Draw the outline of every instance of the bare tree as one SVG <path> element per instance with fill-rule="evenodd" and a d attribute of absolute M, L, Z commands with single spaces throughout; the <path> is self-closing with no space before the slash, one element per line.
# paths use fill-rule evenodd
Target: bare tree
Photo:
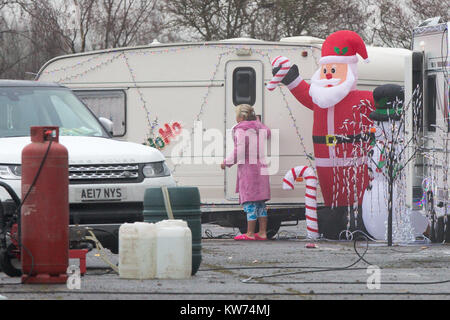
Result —
<path fill-rule="evenodd" d="M 37 72 L 44 62 L 56 56 L 71 52 L 73 41 L 67 31 L 67 27 L 62 23 L 66 20 L 62 13 L 67 9 L 66 2 L 59 2 L 55 3 L 45 0 L 36 0 L 32 1 L 26 0 L 16 2 L 21 8 L 23 15 L 29 22 L 21 27 L 18 31 L 22 38 L 27 39 L 28 45 L 29 59 L 27 65 L 28 72 Z"/>
<path fill-rule="evenodd" d="M 154 21 L 159 21 L 159 16 L 158 12 L 159 4 L 158 0 L 103 0 L 97 2 L 97 22 L 95 28 L 98 39 L 94 40 L 96 47 L 106 48 L 119 47 L 123 47 L 131 45 L 142 44 L 138 42 L 148 40 L 156 37 L 161 30 L 157 27 L 161 24 Z"/>
<path fill-rule="evenodd" d="M 349 29 L 359 33 L 368 44 L 396 47 L 410 47 L 412 29 L 425 19 L 436 16 L 441 16 L 443 21 L 449 21 L 450 0 L 403 0 L 393 2 L 388 0 L 228 0 L 37 0 L 0 0 L 0 77 L 22 78 L 26 77 L 26 72 L 37 72 L 46 61 L 58 55 L 100 49 L 148 44 L 154 39 L 165 42 L 199 40 L 209 41 L 240 37 L 249 37 L 277 42 L 281 37 L 308 35 L 324 38 L 332 32 L 343 29 Z"/>
<path fill-rule="evenodd" d="M 174 1 L 166 0 L 166 10 L 172 14 L 171 23 L 172 28 L 179 29 L 184 28 L 191 39 L 199 39 L 207 41 L 238 37 L 242 35 L 244 28 L 247 23 L 247 17 L 250 15 L 248 11 L 248 1 L 244 0 L 233 0 L 229 1 L 219 0 L 214 0 L 210 1 L 204 0 L 186 0 Z"/>
<path fill-rule="evenodd" d="M 60 1 L 38 0 L 18 0 L 17 3 L 29 17 L 31 24 L 30 30 L 33 35 L 32 40 L 36 40 L 41 47 L 43 42 L 51 43 L 51 49 L 50 54 L 57 50 L 61 53 L 70 53 L 83 52 L 87 49 L 88 37 L 89 32 L 94 22 L 94 8 L 95 0 L 72 0 Z"/>
<path fill-rule="evenodd" d="M 74 24 L 73 38 L 72 45 L 72 51 L 76 53 L 75 44 L 75 38 L 76 40 L 79 32 L 79 37 L 80 47 L 79 51 L 84 52 L 88 49 L 88 36 L 90 32 L 94 27 L 95 19 L 95 8 L 96 0 L 72 0 L 75 7 L 75 11 L 78 22 Z"/>
<path fill-rule="evenodd" d="M 184 28 L 196 33 L 193 37 L 208 41 L 235 37 L 246 36 L 275 41 L 282 37 L 306 35 L 325 37 L 332 32 L 345 28 L 359 32 L 364 30 L 368 13 L 358 0 L 324 0 L 320 1 L 312 0 L 262 0 L 250 1 L 240 0 L 228 1 L 216 0 L 212 1 L 204 0 L 183 0 L 179 1 L 166 1 L 167 10 L 173 14 L 172 25 L 177 28 Z"/>
<path fill-rule="evenodd" d="M 17 78 L 17 75 L 24 76 L 24 69 L 30 57 L 30 53 L 28 49 L 27 41 L 22 37 L 19 30 L 20 28 L 20 17 L 18 14 L 17 10 L 14 10 L 14 5 L 9 1 L 0 1 L 0 74 L 0 78 Z"/>
<path fill-rule="evenodd" d="M 449 21 L 450 15 L 450 0 L 410 0 L 411 10 L 417 15 L 416 18 L 422 20 L 433 17 L 437 16 L 441 17 L 443 21 Z"/>
<path fill-rule="evenodd" d="M 245 30 L 249 37 L 259 39 L 270 41 L 278 41 L 281 37 L 282 32 L 279 23 L 282 19 L 281 18 L 281 12 L 274 10 L 275 4 L 274 2 L 269 2 L 265 0 L 258 0 L 253 3 L 254 6 L 246 16 L 248 24 Z"/>
<path fill-rule="evenodd" d="M 7 22 L 4 15 L 6 11 L 4 8 L 5 7 L 7 3 L 6 0 L 0 0 L 0 37 L 3 33 L 7 32 Z"/>
<path fill-rule="evenodd" d="M 7 70 L 16 77 L 23 78 L 27 71 L 36 72 L 47 61 L 59 55 L 82 52 L 97 49 L 146 44 L 158 36 L 163 36 L 167 39 L 173 39 L 170 33 L 165 32 L 164 16 L 158 11 L 161 1 L 133 0 L 67 0 L 63 1 L 43 0 L 18 0 L 12 1 L 0 0 L 0 44 L 2 48 L 0 52 L 0 75 L 4 77 Z M 7 15 L 21 15 L 15 20 L 11 18 L 5 21 L 3 12 L 7 5 L 11 7 Z"/>

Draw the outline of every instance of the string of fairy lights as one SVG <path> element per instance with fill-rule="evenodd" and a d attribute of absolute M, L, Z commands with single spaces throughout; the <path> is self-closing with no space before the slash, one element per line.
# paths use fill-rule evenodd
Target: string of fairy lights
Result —
<path fill-rule="evenodd" d="M 123 52 L 114 55 L 108 59 L 100 63 L 90 67 L 83 69 L 85 65 L 89 65 L 92 61 L 96 61 L 99 57 L 91 58 L 85 61 L 81 62 L 77 62 L 76 64 L 69 67 L 65 67 L 51 71 L 45 71 L 41 74 L 48 74 L 53 75 L 60 72 L 65 73 L 70 70 L 75 70 L 82 69 L 77 73 L 61 78 L 54 82 L 64 83 L 84 76 L 88 74 L 98 70 L 109 65 L 116 60 L 124 56 Z"/>
<path fill-rule="evenodd" d="M 337 206 L 337 198 L 339 194 L 348 194 L 347 204 L 353 203 L 353 209 L 347 211 L 347 230 L 350 230 L 352 220 L 350 216 L 353 210 L 353 219 L 357 225 L 359 210 L 358 205 L 358 199 L 362 197 L 363 189 L 358 192 L 358 179 L 360 185 L 365 185 L 365 176 L 363 173 L 363 165 L 360 161 L 361 157 L 365 157 L 365 150 L 367 150 L 367 142 L 361 139 L 359 142 L 353 142 L 354 146 L 351 150 L 350 154 L 347 154 L 347 147 L 337 145 L 334 151 L 335 155 L 341 153 L 344 159 L 348 160 L 350 165 L 346 167 L 342 167 L 343 174 L 339 174 L 337 164 L 333 166 L 333 193 L 332 205 Z M 365 135 L 370 129 L 367 124 L 372 122 L 366 115 L 374 110 L 370 101 L 366 100 L 361 100 L 359 104 L 352 106 L 352 118 L 344 120 L 342 125 L 339 129 L 345 129 L 345 132 L 352 132 L 353 136 L 360 134 Z M 338 177 L 342 177 L 341 186 Z M 353 191 L 349 188 L 353 185 Z M 351 183 L 348 179 L 352 179 Z M 352 194 L 354 198 L 350 198 Z"/>
<path fill-rule="evenodd" d="M 205 107 L 206 107 L 208 103 L 208 99 L 212 89 L 212 85 L 216 79 L 217 73 L 218 73 L 224 57 L 234 53 L 234 50 L 229 50 L 219 54 L 217 62 L 215 65 L 213 73 L 210 79 L 207 91 L 205 95 L 203 96 L 201 105 L 198 112 L 194 118 L 194 121 L 201 121 L 203 115 L 205 111 Z M 180 151 L 181 155 L 185 155 L 184 154 L 187 149 L 191 147 L 188 143 L 187 145 L 183 146 L 182 150 Z M 179 164 L 174 164 L 171 172 L 175 174 L 178 168 Z M 194 134 L 195 126 L 195 122 L 190 129 L 191 134 Z"/>
<path fill-rule="evenodd" d="M 377 183 L 382 186 L 384 186 L 392 184 L 393 194 L 389 193 L 388 188 L 381 188 L 381 196 L 377 196 L 377 202 L 370 202 L 370 212 L 375 212 L 381 207 L 387 209 L 392 206 L 392 238 L 395 243 L 407 243 L 415 240 L 414 233 L 411 222 L 411 216 L 408 212 L 406 199 L 407 191 L 407 182 L 405 169 L 409 161 L 413 159 L 420 147 L 416 144 L 417 137 L 413 136 L 410 140 L 405 140 L 405 134 L 409 125 L 410 118 L 405 115 L 411 111 L 413 116 L 412 121 L 416 124 L 419 118 L 418 111 L 420 108 L 420 101 L 417 96 L 421 94 L 420 90 L 415 90 L 411 100 L 403 105 L 401 100 L 393 102 L 392 109 L 399 110 L 397 106 L 404 105 L 401 109 L 400 116 L 398 120 L 389 119 L 382 124 L 378 122 L 377 136 L 375 145 L 373 146 L 376 157 L 370 159 L 373 172 L 378 172 L 371 184 Z M 388 220 L 385 221 L 386 239 L 388 238 Z M 389 167 L 395 168 L 393 177 L 389 175 Z M 413 146 L 415 150 L 409 154 L 404 151 Z"/>
<path fill-rule="evenodd" d="M 137 82 L 135 73 L 133 68 L 131 67 L 128 55 L 124 52 L 123 53 L 123 57 L 129 72 L 132 78 L 133 83 L 134 87 L 137 91 L 145 112 L 146 113 L 147 121 L 149 125 L 149 129 L 146 134 L 146 141 L 152 137 L 154 136 L 154 131 L 157 126 L 159 126 L 157 116 L 153 121 L 151 120 L 150 111 L 147 102 L 142 91 L 138 85 Z"/>
<path fill-rule="evenodd" d="M 283 99 L 284 105 L 288 112 L 288 114 L 291 120 L 292 126 L 293 126 L 299 142 L 301 146 L 303 154 L 306 158 L 309 164 L 309 167 L 313 168 L 316 174 L 316 169 L 311 160 L 315 159 L 310 152 L 309 154 L 305 145 L 305 141 L 303 137 L 300 132 L 300 129 L 297 123 L 297 120 L 294 115 L 293 111 L 288 102 L 286 95 L 285 89 L 283 86 L 279 86 L 279 91 L 281 94 Z M 270 65 L 272 59 L 268 53 L 261 50 L 255 50 L 255 53 L 266 59 Z M 317 64 L 318 64 L 317 56 L 314 56 Z"/>

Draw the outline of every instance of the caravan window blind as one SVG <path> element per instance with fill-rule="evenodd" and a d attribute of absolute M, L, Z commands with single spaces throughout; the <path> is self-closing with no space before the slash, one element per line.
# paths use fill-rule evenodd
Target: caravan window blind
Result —
<path fill-rule="evenodd" d="M 256 73 L 254 69 L 250 67 L 239 67 L 234 70 L 233 75 L 233 104 L 236 106 L 242 104 L 248 104 L 252 106 L 255 104 L 256 98 Z"/>

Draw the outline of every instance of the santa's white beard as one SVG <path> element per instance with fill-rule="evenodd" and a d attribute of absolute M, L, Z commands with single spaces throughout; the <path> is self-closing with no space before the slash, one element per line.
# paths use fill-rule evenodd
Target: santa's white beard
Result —
<path fill-rule="evenodd" d="M 320 107 L 324 109 L 329 108 L 335 105 L 345 98 L 354 87 L 355 89 L 356 77 L 352 69 L 349 64 L 346 81 L 339 85 L 335 84 L 341 80 L 337 79 L 320 79 L 321 68 L 313 75 L 310 88 L 309 93 L 314 103 Z M 332 85 L 332 87 L 327 87 L 328 85 Z"/>

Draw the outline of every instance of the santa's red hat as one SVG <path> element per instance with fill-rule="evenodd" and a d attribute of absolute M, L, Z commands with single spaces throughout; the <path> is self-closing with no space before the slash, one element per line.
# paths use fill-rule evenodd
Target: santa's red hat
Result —
<path fill-rule="evenodd" d="M 322 46 L 322 57 L 319 62 L 320 64 L 337 63 L 345 63 L 349 64 L 358 62 L 357 53 L 361 56 L 365 62 L 369 62 L 365 44 L 361 37 L 355 32 L 347 30 L 341 30 L 329 35 L 324 42 Z"/>

